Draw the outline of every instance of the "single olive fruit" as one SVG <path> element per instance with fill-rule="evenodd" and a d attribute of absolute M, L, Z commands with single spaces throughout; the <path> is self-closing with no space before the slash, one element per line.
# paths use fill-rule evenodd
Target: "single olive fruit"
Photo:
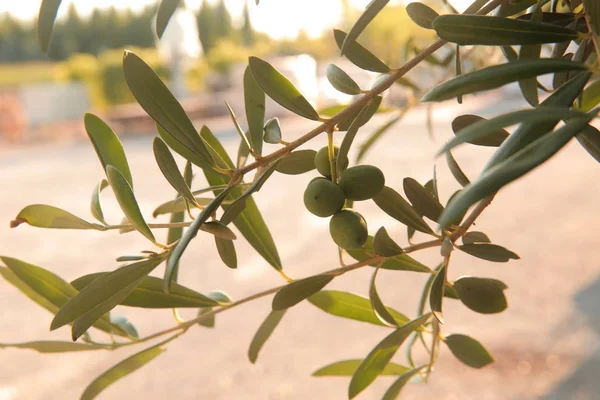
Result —
<path fill-rule="evenodd" d="M 367 224 L 362 215 L 355 211 L 347 209 L 344 209 L 334 214 L 330 221 L 329 227 L 331 236 L 334 242 L 340 247 L 347 250 L 357 249 L 363 246 L 367 240 L 368 236 Z"/>
<path fill-rule="evenodd" d="M 307 209 L 313 214 L 320 217 L 328 217 L 334 214 L 343 208 L 345 200 L 342 189 L 338 185 L 324 178 L 319 178 L 317 179 L 313 179 L 308 185 L 304 193 L 304 203 Z"/>
<path fill-rule="evenodd" d="M 342 172 L 339 182 L 339 184 L 343 191 L 346 198 L 350 200 L 358 200 L 356 201 L 371 199 L 381 192 L 385 184 L 385 179 L 384 175 L 380 169 L 374 166 L 368 165 L 362 165 L 358 166 L 352 167 Z"/>
<path fill-rule="evenodd" d="M 329 178 L 331 177 L 331 171 L 330 167 L 328 151 L 328 147 L 326 146 L 319 150 L 315 156 L 315 165 L 318 172 L 322 175 Z M 336 158 L 340 150 L 338 146 L 334 146 L 334 154 Z M 346 169 L 348 165 L 348 159 L 346 159 L 342 170 Z M 335 168 L 335 161 L 334 166 Z"/>

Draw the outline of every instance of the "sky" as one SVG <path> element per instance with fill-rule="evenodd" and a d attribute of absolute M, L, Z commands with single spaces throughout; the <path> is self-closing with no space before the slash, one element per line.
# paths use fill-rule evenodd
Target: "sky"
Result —
<path fill-rule="evenodd" d="M 256 6 L 254 1 L 250 0 L 250 12 L 253 25 L 258 31 L 264 32 L 275 38 L 294 37 L 301 28 L 311 36 L 318 36 L 321 32 L 334 26 L 339 22 L 342 10 L 342 0 L 261 0 L 260 5 Z M 130 8 L 134 10 L 139 10 L 148 5 L 156 3 L 157 0 L 63 0 L 59 13 L 59 17 L 65 13 L 70 3 L 74 3 L 81 14 L 88 15 L 96 7 L 107 7 L 114 6 L 119 9 Z M 8 12 L 19 19 L 32 20 L 37 16 L 41 0 L 18 0 L 14 1 L 0 0 L 0 13 Z M 240 14 L 245 0 L 225 0 L 228 7 L 234 17 Z M 371 0 L 348 0 L 351 4 L 360 9 L 364 8 Z M 202 0 L 185 0 L 188 8 L 195 10 L 200 6 Z M 470 2 L 470 0 L 456 0 L 452 2 L 460 7 L 461 3 Z M 408 3 L 412 0 L 396 1 L 390 3 Z"/>

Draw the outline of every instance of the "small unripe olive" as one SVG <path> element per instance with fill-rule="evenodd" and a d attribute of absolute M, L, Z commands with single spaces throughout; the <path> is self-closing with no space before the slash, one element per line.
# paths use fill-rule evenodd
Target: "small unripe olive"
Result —
<path fill-rule="evenodd" d="M 320 217 L 328 217 L 341 210 L 344 204 L 345 200 L 342 189 L 338 185 L 324 178 L 318 178 L 312 180 L 308 185 L 304 193 L 304 203 L 307 209 L 313 214 Z"/>
<path fill-rule="evenodd" d="M 338 212 L 331 218 L 329 227 L 331 236 L 334 242 L 340 247 L 347 250 L 357 249 L 364 245 L 368 237 L 367 223 L 363 217 L 356 211 L 346 209 Z"/>
<path fill-rule="evenodd" d="M 319 150 L 315 156 L 315 165 L 318 172 L 322 175 L 329 178 L 331 177 L 331 170 L 329 160 L 328 147 L 326 146 Z M 339 150 L 339 146 L 334 146 L 334 156 L 337 157 Z M 348 165 L 348 159 L 346 158 L 344 165 L 341 170 L 344 170 Z M 334 160 L 334 168 L 336 165 Z"/>
<path fill-rule="evenodd" d="M 380 169 L 374 166 L 368 165 L 362 165 L 358 166 L 352 167 L 342 172 L 339 182 L 339 184 L 343 191 L 346 198 L 350 200 L 357 200 L 355 201 L 366 200 L 372 198 L 379 194 L 384 187 L 385 183 L 385 179 L 384 175 Z"/>

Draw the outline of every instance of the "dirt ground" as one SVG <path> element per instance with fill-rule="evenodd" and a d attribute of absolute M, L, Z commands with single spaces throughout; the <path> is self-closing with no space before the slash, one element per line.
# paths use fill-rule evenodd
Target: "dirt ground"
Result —
<path fill-rule="evenodd" d="M 428 385 L 410 384 L 403 393 L 404 398 L 463 400 L 552 399 L 600 399 L 600 356 L 598 352 L 600 247 L 595 231 L 600 224 L 600 185 L 596 185 L 600 167 L 575 141 L 544 166 L 506 188 L 477 222 L 477 229 L 486 232 L 494 242 L 518 253 L 522 259 L 499 265 L 456 252 L 449 272 L 451 280 L 465 274 L 502 279 L 508 286 L 509 309 L 501 314 L 487 316 L 473 313 L 455 301 L 446 301 L 444 333 L 465 333 L 478 339 L 489 349 L 497 362 L 482 370 L 469 369 L 458 362 L 445 347 Z M 314 378 L 309 375 L 322 366 L 340 359 L 361 358 L 388 333 L 385 328 L 334 318 L 305 303 L 291 309 L 261 353 L 256 365 L 249 364 L 246 353 L 253 334 L 270 310 L 269 297 L 219 315 L 215 329 L 197 328 L 167 346 L 167 351 L 156 360 L 102 392 L 99 399 L 345 399 L 348 378 Z M 51 231 L 23 226 L 10 231 L 7 224 L 25 204 L 48 203 L 89 219 L 89 196 L 103 173 L 90 144 L 86 143 L 53 146 L 0 149 L 0 253 L 46 267 L 68 280 L 88 273 L 115 269 L 115 257 L 136 252 L 148 245 L 142 237 L 109 232 Z M 336 267 L 337 252 L 328 235 L 327 220 L 311 216 L 302 206 L 302 191 L 315 172 L 299 176 L 275 175 L 255 197 L 275 238 L 286 272 L 295 278 Z M 43 355 L 27 350 L 0 350 L 0 400 L 33 399 L 76 399 L 93 378 L 134 351 L 130 348 L 113 352 Z M 413 111 L 375 146 L 364 162 L 378 164 L 386 173 L 387 185 L 401 191 L 403 177 L 410 176 L 422 182 L 431 178 L 433 154 L 451 136 L 450 121 L 457 112 L 490 115 L 523 106 L 517 100 L 478 95 L 462 106 L 452 104 L 435 109 L 435 141 L 431 140 L 424 129 L 425 111 Z M 193 242 L 183 260 L 179 281 L 203 293 L 219 288 L 237 299 L 282 283 L 281 278 L 242 240 L 237 241 L 239 269 L 233 272 L 220 263 L 211 237 L 204 233 Z M 48 333 L 51 316 L 5 282 L 0 280 L 0 343 L 46 339 L 69 340 L 68 328 Z M 154 162 L 150 137 L 124 139 L 142 211 L 149 216 L 154 206 L 174 196 Z M 378 286 L 385 303 L 412 317 L 425 276 L 416 273 L 382 271 Z M 170 310 L 156 311 L 122 308 L 116 311 L 129 317 L 143 336 L 175 324 Z M 395 239 L 406 246 L 405 229 L 367 201 L 356 205 L 366 215 L 371 234 L 384 225 Z M 493 150 L 463 147 L 454 154 L 469 177 L 475 177 Z M 360 270 L 336 279 L 330 287 L 367 295 L 370 273 Z M 438 164 L 441 197 L 446 200 L 458 187 L 441 159 Z M 207 126 L 220 133 L 232 155 L 237 148 L 237 140 L 228 124 L 207 121 Z M 291 140 L 309 129 L 312 124 L 289 118 L 283 121 L 284 139 Z M 363 400 L 380 398 L 392 381 L 384 376 L 357 398 Z M 121 217 L 117 204 L 106 194 L 102 199 L 108 220 L 117 223 Z M 434 265 L 440 257 L 437 249 L 416 254 L 417 259 Z M 359 134 L 358 143 L 386 120 L 379 116 Z M 323 137 L 308 146 L 317 149 L 326 143 Z M 403 348 L 394 360 L 404 363 Z"/>

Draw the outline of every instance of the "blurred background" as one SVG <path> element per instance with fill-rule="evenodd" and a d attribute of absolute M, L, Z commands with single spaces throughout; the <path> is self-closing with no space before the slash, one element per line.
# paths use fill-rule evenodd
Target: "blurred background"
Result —
<path fill-rule="evenodd" d="M 247 0 L 184 0 L 159 42 L 153 31 L 157 0 L 63 1 L 47 57 L 40 52 L 35 25 L 40 0 L 0 3 L 0 222 L 0 253 L 48 268 L 69 281 L 85 274 L 116 269 L 115 257 L 145 248 L 144 238 L 110 232 L 47 231 L 25 226 L 10 231 L 7 224 L 26 204 L 48 203 L 89 219 L 89 196 L 103 173 L 83 128 L 83 114 L 90 111 L 104 118 L 122 139 L 136 182 L 136 196 L 145 215 L 174 195 L 157 167 L 151 149 L 155 126 L 130 95 L 121 69 L 123 49 L 134 50 L 168 83 L 198 128 L 204 123 L 214 131 L 234 158 L 239 142 L 223 102 L 228 101 L 242 122 L 244 117 L 242 78 L 248 55 L 263 57 L 291 79 L 318 110 L 353 101 L 330 86 L 325 76 L 327 64 L 336 63 L 366 89 L 378 78 L 340 58 L 331 28 L 349 29 L 369 0 L 261 0 L 259 7 Z M 446 301 L 444 333 L 464 333 L 479 339 L 496 358 L 494 365 L 475 371 L 459 363 L 445 347 L 428 385 L 408 385 L 405 399 L 600 399 L 598 336 L 600 329 L 597 239 L 592 228 L 600 223 L 597 207 L 600 187 L 594 184 L 599 165 L 575 142 L 547 164 L 507 188 L 477 222 L 477 228 L 522 257 L 519 261 L 499 265 L 456 253 L 449 276 L 471 275 L 501 279 L 508 285 L 509 310 L 499 315 L 477 315 L 451 300 Z M 268 298 L 218 316 L 215 329 L 196 328 L 168 346 L 166 354 L 103 392 L 99 398 L 163 399 L 170 396 L 182 399 L 345 399 L 348 378 L 311 378 L 312 371 L 337 360 L 364 357 L 387 333 L 386 329 L 334 318 L 304 303 L 289 312 L 253 366 L 246 360 L 247 345 L 271 307 Z M 424 183 L 431 178 L 435 151 L 453 135 L 449 123 L 459 114 L 495 115 L 527 106 L 514 85 L 497 91 L 466 97 L 462 106 L 450 101 L 434 108 L 414 107 L 370 150 L 363 163 L 377 165 L 386 173 L 387 185 L 399 191 L 407 175 Z M 275 174 L 255 198 L 274 237 L 288 275 L 298 278 L 336 267 L 337 251 L 328 234 L 327 221 L 313 216 L 302 205 L 302 192 L 314 173 L 291 177 Z M 24 350 L 4 349 L 0 351 L 0 400 L 31 399 L 76 399 L 93 378 L 130 354 L 132 350 L 46 355 Z M 281 283 L 281 278 L 241 239 L 236 242 L 241 267 L 233 272 L 222 265 L 210 236 L 200 234 L 184 256 L 179 281 L 203 293 L 220 288 L 235 300 Z M 395 67 L 436 38 L 431 32 L 417 27 L 406 14 L 403 2 L 392 2 L 360 36 L 360 42 L 387 63 Z M 0 281 L 0 344 L 44 339 L 69 340 L 68 328 L 48 333 L 51 317 L 5 281 Z M 405 272 L 382 271 L 378 290 L 387 304 L 413 317 L 425 277 Z M 391 107 L 409 107 L 419 93 L 398 84 L 385 96 L 383 111 L 361 130 L 356 142 L 360 145 L 396 114 Z M 445 48 L 407 76 L 424 90 L 446 76 L 452 50 Z M 133 322 L 142 336 L 175 324 L 170 312 L 117 308 Z M 395 240 L 406 246 L 406 230 L 367 201 L 356 206 L 366 216 L 371 234 L 384 225 Z M 294 140 L 315 126 L 269 101 L 266 116 L 282 118 L 283 140 Z M 460 148 L 454 154 L 469 177 L 475 177 L 492 152 L 487 148 Z M 337 279 L 330 287 L 367 296 L 370 274 L 361 270 Z M 437 174 L 444 202 L 458 188 L 443 162 L 438 162 Z M 465 64 L 465 71 L 501 57 L 476 48 Z M 358 399 L 379 399 L 392 380 L 383 376 Z M 115 200 L 105 193 L 102 200 L 106 218 L 117 223 L 122 215 Z M 437 249 L 418 253 L 415 257 L 432 266 L 440 260 Z M 326 144 L 322 136 L 305 147 L 318 149 Z M 443 13 L 442 1 L 425 2 Z M 466 2 L 453 1 L 459 12 Z M 404 364 L 402 350 L 395 360 Z M 265 153 L 278 147 L 265 144 Z M 193 188 L 204 187 L 199 177 Z"/>

